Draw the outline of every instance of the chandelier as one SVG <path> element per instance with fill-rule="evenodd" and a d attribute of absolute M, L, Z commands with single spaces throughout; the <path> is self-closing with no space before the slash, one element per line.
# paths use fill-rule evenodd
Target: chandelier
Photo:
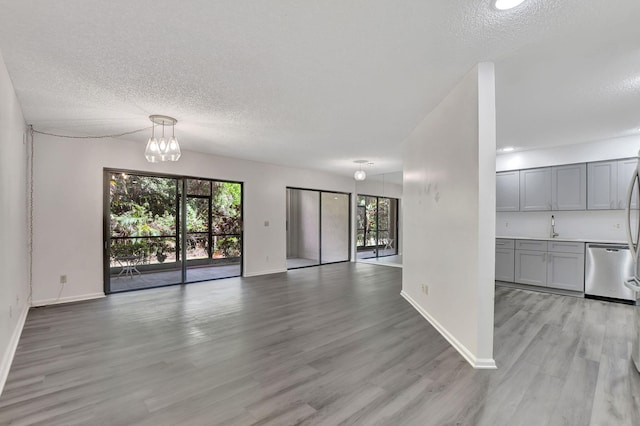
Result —
<path fill-rule="evenodd" d="M 153 124 L 152 129 L 152 134 L 147 143 L 145 151 L 145 156 L 148 162 L 154 163 L 170 161 L 174 162 L 180 160 L 181 152 L 177 139 L 174 132 L 177 121 L 176 119 L 168 116 L 160 115 L 151 115 L 149 118 Z M 162 125 L 162 134 L 159 140 L 155 137 L 155 129 L 156 125 Z M 171 137 L 167 140 L 165 137 L 165 126 L 171 126 Z"/>
<path fill-rule="evenodd" d="M 368 161 L 369 160 L 357 160 L 353 162 L 359 165 L 359 170 L 355 171 L 354 175 L 354 179 L 357 181 L 364 181 L 366 178 L 366 172 L 362 169 L 362 165 L 366 163 L 370 166 L 374 164 L 373 163 Z"/>

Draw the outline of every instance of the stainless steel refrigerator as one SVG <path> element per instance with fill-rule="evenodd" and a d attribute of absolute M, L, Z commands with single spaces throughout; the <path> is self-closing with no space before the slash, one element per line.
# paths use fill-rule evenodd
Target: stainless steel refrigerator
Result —
<path fill-rule="evenodd" d="M 640 152 L 638 153 L 638 160 L 627 192 L 626 205 L 626 230 L 628 243 L 634 264 L 634 276 L 625 280 L 624 285 L 635 293 L 636 302 L 640 301 L 640 262 L 638 257 L 640 252 L 638 243 L 640 238 L 640 215 L 638 211 L 638 205 L 640 198 Z M 640 305 L 636 303 L 634 315 L 634 339 L 632 345 L 632 358 L 637 369 L 640 373 Z M 635 212 L 632 218 L 632 210 Z"/>

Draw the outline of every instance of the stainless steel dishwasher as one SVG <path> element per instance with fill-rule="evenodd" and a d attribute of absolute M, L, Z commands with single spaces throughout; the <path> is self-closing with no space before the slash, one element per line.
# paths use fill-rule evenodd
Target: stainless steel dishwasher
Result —
<path fill-rule="evenodd" d="M 588 243 L 587 247 L 585 265 L 585 295 L 624 300 L 634 303 L 636 299 L 633 291 L 624 286 L 623 282 L 629 278 L 634 276 L 634 263 L 628 245 L 624 244 L 604 244 Z"/>

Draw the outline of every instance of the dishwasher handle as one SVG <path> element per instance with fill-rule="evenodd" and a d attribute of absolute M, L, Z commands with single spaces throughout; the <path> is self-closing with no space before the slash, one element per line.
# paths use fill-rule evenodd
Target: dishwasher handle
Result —
<path fill-rule="evenodd" d="M 604 249 L 608 252 L 617 252 L 621 250 L 629 250 L 629 246 L 628 245 L 618 244 L 588 244 L 587 247 L 589 249 Z"/>

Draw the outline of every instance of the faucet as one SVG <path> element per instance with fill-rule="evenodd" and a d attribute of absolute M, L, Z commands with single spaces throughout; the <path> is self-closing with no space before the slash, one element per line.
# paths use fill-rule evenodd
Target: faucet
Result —
<path fill-rule="evenodd" d="M 556 237 L 560 235 L 555 231 L 555 219 L 554 215 L 551 215 L 551 230 L 550 234 L 551 238 L 555 238 Z"/>

